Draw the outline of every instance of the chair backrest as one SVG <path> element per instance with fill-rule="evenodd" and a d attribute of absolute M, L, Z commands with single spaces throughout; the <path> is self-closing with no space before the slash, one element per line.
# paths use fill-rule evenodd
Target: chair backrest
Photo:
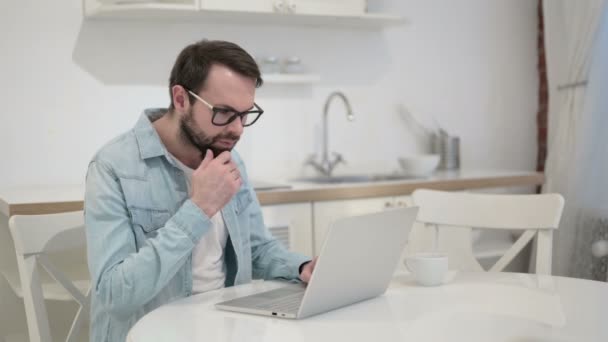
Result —
<path fill-rule="evenodd" d="M 82 211 L 64 213 L 43 215 L 16 215 L 11 217 L 9 221 L 10 232 L 13 238 L 22 288 L 30 341 L 51 341 L 51 335 L 38 266 L 42 266 L 48 274 L 64 288 L 80 306 L 71 327 L 66 340 L 71 341 L 77 336 L 81 323 L 88 312 L 90 287 L 84 294 L 50 261 L 47 254 L 82 248 L 86 246 L 86 242 L 84 226 L 84 216 Z"/>
<path fill-rule="evenodd" d="M 498 261 L 491 267 L 489 271 L 502 271 L 532 239 L 536 237 L 536 274 L 551 274 L 552 244 L 552 231 L 558 228 L 564 204 L 564 198 L 558 194 L 525 195 L 485 194 L 440 191 L 421 189 L 413 192 L 413 203 L 420 207 L 417 221 L 421 223 L 412 233 L 420 235 L 412 237 L 410 244 L 415 246 L 416 242 L 432 237 L 434 245 L 438 245 L 442 234 L 449 250 L 450 262 L 476 264 L 476 269 L 481 270 L 481 266 L 473 256 L 471 233 L 471 228 L 521 230 L 522 234 Z"/>

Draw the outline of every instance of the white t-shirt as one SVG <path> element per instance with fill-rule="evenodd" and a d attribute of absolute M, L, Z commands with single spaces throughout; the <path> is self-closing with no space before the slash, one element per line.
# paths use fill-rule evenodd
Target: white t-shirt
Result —
<path fill-rule="evenodd" d="M 208 232 L 202 236 L 192 253 L 192 275 L 193 279 L 192 290 L 194 294 L 225 287 L 226 270 L 224 260 L 224 251 L 228 236 L 224 220 L 219 210 L 214 216 L 210 218 L 212 225 Z M 194 170 L 181 163 L 178 159 L 172 156 L 179 168 L 183 170 L 186 176 L 188 191 L 190 194 L 191 186 L 191 181 Z"/>

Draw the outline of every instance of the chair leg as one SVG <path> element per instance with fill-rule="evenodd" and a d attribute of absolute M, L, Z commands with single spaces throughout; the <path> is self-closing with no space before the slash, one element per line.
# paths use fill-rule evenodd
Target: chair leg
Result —
<path fill-rule="evenodd" d="M 80 303 L 80 306 L 72 323 L 70 330 L 66 339 L 66 342 L 74 342 L 77 337 L 81 327 L 82 321 L 88 314 L 89 309 L 90 297 L 91 288 L 90 286 L 86 294 L 85 301 L 82 303 Z"/>
<path fill-rule="evenodd" d="M 51 341 L 50 329 L 43 295 L 36 261 L 37 255 L 22 256 L 24 255 L 17 255 L 17 259 L 23 292 L 24 304 L 25 308 L 30 342 L 46 342 Z"/>
<path fill-rule="evenodd" d="M 553 232 L 550 230 L 539 230 L 537 238 L 536 265 L 536 274 L 552 275 L 552 248 Z"/>
<path fill-rule="evenodd" d="M 73 321 L 66 339 L 66 342 L 71 342 L 75 341 L 80 331 L 80 329 L 82 318 L 86 315 L 83 315 L 83 311 L 84 311 L 82 306 L 80 306 L 75 317 Z"/>

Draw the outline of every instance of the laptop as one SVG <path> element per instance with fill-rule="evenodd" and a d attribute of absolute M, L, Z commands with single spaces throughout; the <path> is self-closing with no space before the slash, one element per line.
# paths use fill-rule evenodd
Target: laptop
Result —
<path fill-rule="evenodd" d="M 216 308 L 223 310 L 292 319 L 301 319 L 379 296 L 386 291 L 407 241 L 408 236 L 418 211 L 416 207 L 385 210 L 381 212 L 344 218 L 333 222 L 327 234 L 312 276 L 307 286 L 303 284 L 292 284 L 276 289 L 217 303 Z"/>

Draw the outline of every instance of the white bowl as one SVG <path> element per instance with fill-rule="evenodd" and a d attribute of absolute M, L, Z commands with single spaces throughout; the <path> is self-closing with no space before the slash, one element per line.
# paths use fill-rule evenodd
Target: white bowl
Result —
<path fill-rule="evenodd" d="M 440 157 L 439 154 L 425 154 L 423 155 L 419 155 L 404 157 L 398 159 L 400 165 L 403 173 L 409 176 L 414 176 L 418 177 L 427 176 L 433 172 L 438 166 L 440 161 Z"/>

